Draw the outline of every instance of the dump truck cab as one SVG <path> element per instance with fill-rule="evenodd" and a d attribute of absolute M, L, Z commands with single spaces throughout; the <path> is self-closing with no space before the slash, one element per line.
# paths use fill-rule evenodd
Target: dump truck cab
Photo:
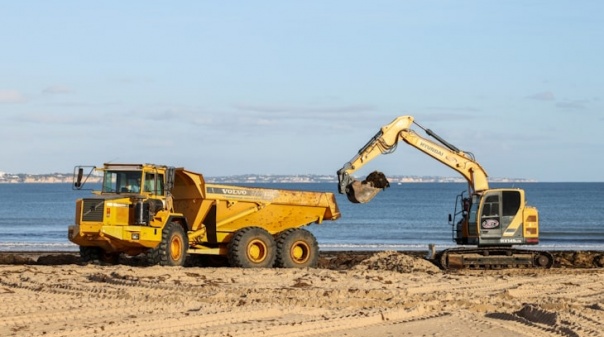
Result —
<path fill-rule="evenodd" d="M 164 213 L 173 211 L 170 192 L 171 187 L 167 185 L 167 181 L 173 181 L 174 172 L 174 168 L 149 164 L 138 165 L 130 164 L 105 164 L 103 170 L 102 186 L 99 194 L 106 197 L 114 196 L 118 199 L 129 199 L 130 205 L 133 205 L 135 211 L 131 212 L 133 217 L 115 219 L 115 224 L 120 225 L 152 225 L 155 217 L 165 220 L 165 216 L 162 216 L 162 210 Z M 108 211 L 113 207 L 107 207 Z M 162 221 L 155 225 L 161 225 Z"/>
<path fill-rule="evenodd" d="M 104 260 L 110 262 L 116 260 L 120 252 L 130 255 L 137 255 L 157 246 L 162 234 L 162 229 L 168 221 L 176 221 L 183 227 L 182 231 L 187 232 L 186 223 L 181 214 L 174 213 L 167 183 L 167 175 L 173 175 L 174 169 L 170 167 L 147 164 L 106 164 L 101 168 L 92 167 L 85 179 L 82 173 L 85 167 L 78 167 L 74 186 L 81 189 L 88 179 L 96 173 L 101 175 L 101 189 L 94 191 L 91 196 L 76 201 L 76 225 L 69 228 L 68 238 L 80 246 L 80 251 L 84 260 Z"/>

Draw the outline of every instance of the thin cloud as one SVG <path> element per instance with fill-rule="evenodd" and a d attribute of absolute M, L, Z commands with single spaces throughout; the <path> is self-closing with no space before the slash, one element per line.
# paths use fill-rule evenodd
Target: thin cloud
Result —
<path fill-rule="evenodd" d="M 554 94 L 550 91 L 543 91 L 545 92 L 541 92 L 525 97 L 528 99 L 543 101 L 553 101 L 556 99 Z"/>
<path fill-rule="evenodd" d="M 104 107 L 109 107 L 118 106 L 122 104 L 122 102 L 116 101 L 114 102 L 95 103 L 81 102 L 64 102 L 50 103 L 46 104 L 47 106 L 56 107 L 87 107 L 91 108 Z"/>
<path fill-rule="evenodd" d="M 152 79 L 148 78 L 119 78 L 114 81 L 119 82 L 117 83 L 130 84 L 149 83 L 151 83 L 154 81 Z"/>
<path fill-rule="evenodd" d="M 181 106 L 174 106 L 172 107 L 167 107 L 154 111 L 141 111 L 143 110 L 132 111 L 130 115 L 148 121 L 177 122 L 198 125 L 207 125 L 214 124 L 214 120 L 213 116 L 217 115 L 200 108 Z"/>
<path fill-rule="evenodd" d="M 12 120 L 22 123 L 50 125 L 77 125 L 106 124 L 108 119 L 106 115 L 104 116 L 96 114 L 66 113 L 62 112 L 58 113 L 27 112 L 29 113 L 23 113 L 13 117 Z"/>
<path fill-rule="evenodd" d="M 556 104 L 556 107 L 563 109 L 577 110 L 581 110 L 586 109 L 585 101 L 581 101 L 577 100 L 578 101 L 570 101 L 560 102 Z"/>
<path fill-rule="evenodd" d="M 374 106 L 366 104 L 361 104 L 338 106 L 320 106 L 316 107 L 310 106 L 291 106 L 269 105 L 238 104 L 233 107 L 238 110 L 272 114 L 276 117 L 279 116 L 290 118 L 292 114 L 299 118 L 314 118 L 319 114 L 323 115 L 328 114 L 355 113 L 371 112 L 375 110 Z"/>
<path fill-rule="evenodd" d="M 15 90 L 0 90 L 0 103 L 21 103 L 26 102 L 26 100 L 25 96 L 20 93 L 19 91 Z"/>
<path fill-rule="evenodd" d="M 425 109 L 430 110 L 450 111 L 457 112 L 480 112 L 481 110 L 477 108 L 469 107 L 445 107 L 431 106 L 433 107 L 428 107 Z"/>
<path fill-rule="evenodd" d="M 59 85 L 53 85 L 44 89 L 43 92 L 45 94 L 67 94 L 72 93 L 72 90 L 69 88 L 65 86 Z"/>
<path fill-rule="evenodd" d="M 475 119 L 477 117 L 473 114 L 469 114 L 450 112 L 452 113 L 430 113 L 422 114 L 422 120 L 429 121 L 455 121 Z M 481 110 L 472 108 L 471 110 L 458 110 L 463 111 L 474 112 L 478 112 Z M 448 109 L 451 111 L 457 111 L 452 109 Z"/>

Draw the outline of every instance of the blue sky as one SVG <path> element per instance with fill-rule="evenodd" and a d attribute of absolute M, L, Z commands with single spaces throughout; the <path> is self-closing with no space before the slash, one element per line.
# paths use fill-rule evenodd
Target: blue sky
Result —
<path fill-rule="evenodd" d="M 550 181 L 604 181 L 604 165 L 601 155 L 604 144 L 604 20 L 604 1 L 343 1 L 29 1 L 1 2 L 0 12 L 2 52 L 0 56 L 0 171 L 15 173 L 71 172 L 76 164 L 100 165 L 105 162 L 147 162 L 186 167 L 209 176 L 241 174 L 335 174 L 381 127 L 400 115 L 409 115 L 461 149 L 473 153 L 491 177 L 514 177 Z M 404 144 L 393 154 L 379 157 L 358 173 L 359 177 L 377 169 L 389 175 L 458 175 L 453 171 Z"/>

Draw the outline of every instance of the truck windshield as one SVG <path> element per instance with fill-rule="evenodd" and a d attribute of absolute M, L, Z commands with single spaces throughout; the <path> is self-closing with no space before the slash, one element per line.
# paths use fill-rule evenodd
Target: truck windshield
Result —
<path fill-rule="evenodd" d="M 102 193 L 140 193 L 140 188 L 142 173 L 141 171 L 105 171 L 102 188 Z"/>

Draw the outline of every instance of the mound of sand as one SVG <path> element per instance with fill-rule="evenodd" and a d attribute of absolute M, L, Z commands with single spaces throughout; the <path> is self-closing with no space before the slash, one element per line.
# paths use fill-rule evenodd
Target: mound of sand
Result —
<path fill-rule="evenodd" d="M 409 255 L 394 251 L 383 251 L 375 254 L 361 262 L 353 268 L 359 270 L 365 269 L 374 270 L 385 270 L 403 273 L 423 272 L 428 273 L 438 273 L 442 271 L 439 268 L 431 262 L 423 258 Z"/>

